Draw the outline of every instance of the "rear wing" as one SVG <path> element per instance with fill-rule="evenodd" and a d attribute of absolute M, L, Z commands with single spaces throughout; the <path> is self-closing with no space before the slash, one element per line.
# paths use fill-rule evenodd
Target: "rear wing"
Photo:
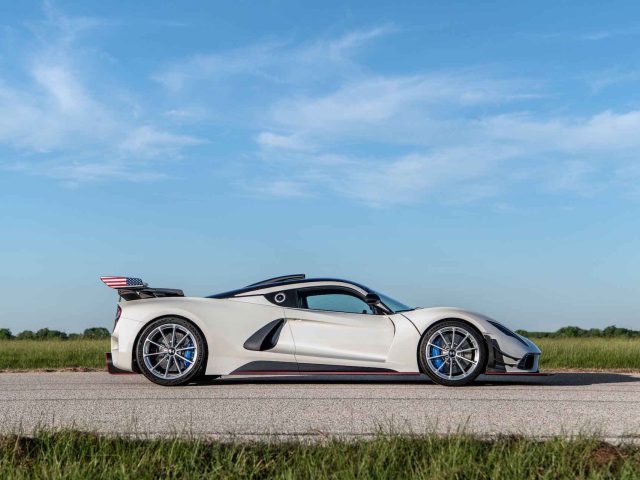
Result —
<path fill-rule="evenodd" d="M 117 290 L 120 297 L 126 301 L 150 298 L 173 297 L 184 297 L 183 291 L 178 289 L 156 288 L 151 288 L 139 278 L 132 277 L 112 276 L 104 276 L 99 279 L 109 287 Z"/>

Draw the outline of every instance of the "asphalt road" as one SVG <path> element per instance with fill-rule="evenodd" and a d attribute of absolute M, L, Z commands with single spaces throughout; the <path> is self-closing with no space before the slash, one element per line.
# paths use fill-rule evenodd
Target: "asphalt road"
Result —
<path fill-rule="evenodd" d="M 463 430 L 483 435 L 506 434 L 521 434 L 541 437 L 582 433 L 596 433 L 611 441 L 640 438 L 640 374 L 567 373 L 546 377 L 526 377 L 512 378 L 484 377 L 472 386 L 461 388 L 439 387 L 422 378 L 354 377 L 325 380 L 326 377 L 286 379 L 238 379 L 212 380 L 183 388 L 165 388 L 154 385 L 139 375 L 110 376 L 106 373 L 71 373 L 0 373 L 0 432 L 29 432 L 38 427 L 70 427 L 106 433 L 157 435 L 188 434 L 220 438 L 253 439 L 271 436 L 309 438 L 334 435 L 351 437 L 368 436 L 380 431 L 445 433 Z"/>

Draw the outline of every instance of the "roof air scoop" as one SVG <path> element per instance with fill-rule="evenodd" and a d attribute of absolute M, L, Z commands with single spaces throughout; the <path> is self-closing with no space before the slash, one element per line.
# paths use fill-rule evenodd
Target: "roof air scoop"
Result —
<path fill-rule="evenodd" d="M 287 281 L 298 280 L 302 280 L 306 278 L 304 274 L 294 274 L 292 275 L 288 275 L 276 277 L 264 280 L 249 285 L 246 287 L 251 287 L 264 285 L 268 285 Z"/>

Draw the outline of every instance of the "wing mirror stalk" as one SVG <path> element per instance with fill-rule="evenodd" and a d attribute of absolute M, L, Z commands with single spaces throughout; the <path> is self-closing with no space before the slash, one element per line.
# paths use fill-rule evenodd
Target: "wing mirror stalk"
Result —
<path fill-rule="evenodd" d="M 365 301 L 368 305 L 377 309 L 382 312 L 387 314 L 392 313 L 382 302 L 378 294 L 374 293 L 368 293 L 365 297 Z"/>
<path fill-rule="evenodd" d="M 381 299 L 380 299 L 379 295 L 378 295 L 374 293 L 368 293 L 365 297 L 365 301 L 368 305 L 372 306 L 376 306 L 381 303 Z"/>

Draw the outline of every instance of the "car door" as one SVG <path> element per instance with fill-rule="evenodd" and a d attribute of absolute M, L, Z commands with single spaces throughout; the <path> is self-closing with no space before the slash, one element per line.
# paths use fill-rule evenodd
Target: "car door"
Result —
<path fill-rule="evenodd" d="M 344 288 L 323 288 L 298 289 L 298 308 L 285 308 L 285 314 L 293 335 L 296 359 L 302 368 L 302 364 L 348 365 L 353 364 L 359 366 L 369 363 L 374 367 L 380 367 L 386 360 L 394 338 L 395 328 L 393 323 L 386 315 L 376 314 L 357 292 Z"/>

